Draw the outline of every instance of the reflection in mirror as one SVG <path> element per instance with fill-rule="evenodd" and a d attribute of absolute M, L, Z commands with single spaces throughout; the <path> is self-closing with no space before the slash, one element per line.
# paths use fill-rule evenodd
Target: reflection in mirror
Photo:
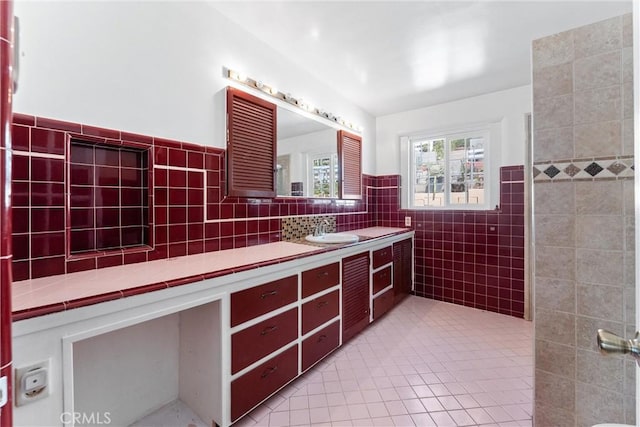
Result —
<path fill-rule="evenodd" d="M 337 136 L 336 129 L 320 122 L 284 108 L 277 106 L 277 195 L 285 197 L 307 197 L 338 198 L 338 173 Z"/>

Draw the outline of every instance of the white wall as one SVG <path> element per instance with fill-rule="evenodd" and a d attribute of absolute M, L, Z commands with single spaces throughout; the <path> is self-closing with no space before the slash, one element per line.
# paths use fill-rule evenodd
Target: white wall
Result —
<path fill-rule="evenodd" d="M 531 112 L 531 85 L 515 88 L 428 107 L 380 117 L 376 121 L 376 175 L 396 174 L 400 173 L 400 151 L 399 140 L 400 136 L 413 134 L 423 131 L 461 130 L 467 125 L 471 124 L 499 122 L 501 131 L 499 137 L 500 148 L 498 153 L 494 151 L 491 155 L 492 166 L 524 165 L 526 140 L 525 127 L 525 114 Z"/>
<path fill-rule="evenodd" d="M 224 148 L 224 88 L 230 83 L 223 75 L 223 66 L 242 71 L 251 77 L 260 79 L 326 110 L 364 126 L 363 141 L 363 171 L 372 175 L 375 171 L 375 122 L 374 118 L 249 34 L 238 28 L 205 2 L 39 2 L 20 0 L 15 3 L 15 13 L 21 20 L 21 55 L 20 87 L 14 102 L 14 112 L 47 117 Z"/>
<path fill-rule="evenodd" d="M 74 411 L 87 414 L 108 412 L 112 425 L 129 425 L 145 415 L 141 410 L 151 412 L 178 398 L 179 372 L 178 374 L 180 342 L 179 329 L 179 314 L 173 314 L 76 342 L 73 347 Z"/>

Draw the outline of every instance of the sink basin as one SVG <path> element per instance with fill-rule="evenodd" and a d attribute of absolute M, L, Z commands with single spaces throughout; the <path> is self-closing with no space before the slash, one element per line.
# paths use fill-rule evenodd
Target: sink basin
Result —
<path fill-rule="evenodd" d="M 310 242 L 317 243 L 337 244 L 342 243 L 351 243 L 359 241 L 359 236 L 354 234 L 344 233 L 328 233 L 318 236 L 308 235 L 305 239 Z"/>

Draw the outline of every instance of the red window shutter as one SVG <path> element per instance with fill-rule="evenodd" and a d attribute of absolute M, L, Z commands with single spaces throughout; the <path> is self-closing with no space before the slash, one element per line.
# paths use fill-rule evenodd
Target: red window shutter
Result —
<path fill-rule="evenodd" d="M 246 93 L 234 88 L 227 87 L 227 129 L 228 195 L 238 197 L 262 197 L 266 198 L 275 197 L 277 189 L 275 172 L 276 168 L 276 105 Z"/>
<path fill-rule="evenodd" d="M 340 199 L 362 199 L 362 158 L 361 137 L 342 131 L 338 131 L 338 153 L 340 160 Z"/>

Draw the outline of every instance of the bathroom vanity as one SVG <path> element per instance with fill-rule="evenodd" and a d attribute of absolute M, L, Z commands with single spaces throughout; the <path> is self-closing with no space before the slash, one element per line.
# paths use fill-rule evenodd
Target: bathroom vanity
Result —
<path fill-rule="evenodd" d="M 411 290 L 413 271 L 413 230 L 375 227 L 349 231 L 360 236 L 360 242 L 343 245 L 323 245 L 300 242 L 281 242 L 37 279 L 14 283 L 14 314 L 20 314 L 13 327 L 15 368 L 44 362 L 48 369 L 47 385 L 38 396 L 25 396 L 26 405 L 15 407 L 15 425 L 83 425 L 107 420 L 114 425 L 128 425 L 179 399 L 208 425 L 230 425 L 375 321 Z"/>

